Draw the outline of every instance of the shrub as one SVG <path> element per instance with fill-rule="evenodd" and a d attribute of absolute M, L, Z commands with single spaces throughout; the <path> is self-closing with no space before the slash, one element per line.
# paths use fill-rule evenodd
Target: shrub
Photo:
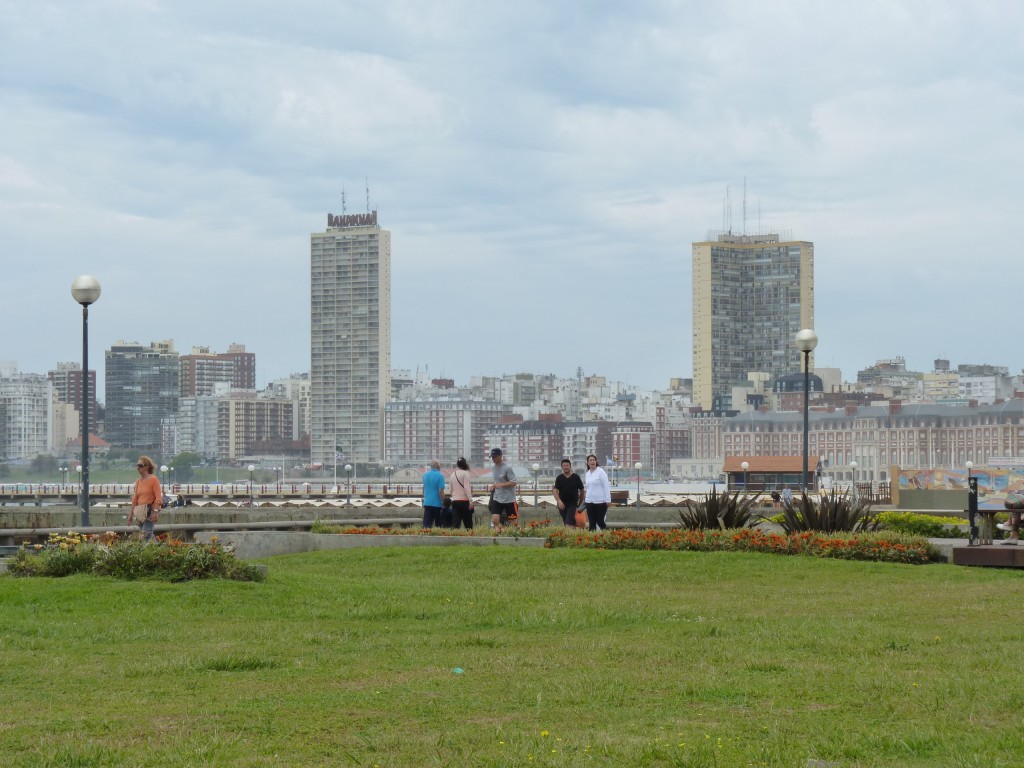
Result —
<path fill-rule="evenodd" d="M 151 542 L 119 539 L 116 534 L 107 532 L 101 536 L 86 536 L 74 533 L 63 536 L 52 534 L 46 544 L 21 546 L 8 570 L 14 576 L 43 576 L 60 577 L 78 573 L 91 573 L 129 580 L 148 577 L 177 582 L 206 578 L 220 578 L 258 582 L 265 578 L 261 569 L 236 559 L 231 547 L 221 546 L 215 538 L 210 544 L 188 543 L 163 537 Z"/>
<path fill-rule="evenodd" d="M 686 500 L 684 509 L 679 510 L 680 522 L 681 527 L 690 530 L 720 529 L 719 530 L 742 528 L 748 525 L 753 515 L 753 508 L 757 501 L 757 496 L 738 492 L 731 495 L 727 489 L 720 494 L 713 487 L 712 492 L 699 501 Z"/>
<path fill-rule="evenodd" d="M 799 498 L 784 504 L 781 525 L 786 533 L 793 533 L 803 531 L 812 531 L 824 533 L 874 531 L 878 529 L 879 523 L 871 511 L 870 504 L 861 499 L 855 502 L 851 501 L 847 492 L 834 491 L 822 494 L 819 502 L 814 502 L 804 491 Z"/>
<path fill-rule="evenodd" d="M 956 517 L 939 516 L 906 512 L 885 511 L 878 514 L 876 518 L 881 528 L 909 535 L 920 536 L 932 538 L 968 538 L 968 532 L 959 527 L 966 520 Z"/>

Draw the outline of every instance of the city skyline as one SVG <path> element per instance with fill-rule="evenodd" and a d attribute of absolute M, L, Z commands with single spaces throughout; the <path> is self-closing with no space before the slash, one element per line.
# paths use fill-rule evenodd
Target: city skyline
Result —
<path fill-rule="evenodd" d="M 372 8 L 310 2 L 288 10 L 224 4 L 42 6 L 12 3 L 0 9 L 0 103 L 7 117 L 0 159 L 0 226 L 15 287 L 1 314 L 7 328 L 0 356 L 31 372 L 80 358 L 79 310 L 68 290 L 79 273 L 97 276 L 104 292 L 90 312 L 90 342 L 99 351 L 122 339 L 224 349 L 241 341 L 258 357 L 257 386 L 310 368 L 307 236 L 345 196 L 349 213 L 376 208 L 393 234 L 393 362 L 463 381 L 473 374 L 528 370 L 570 375 L 579 367 L 648 388 L 692 374 L 689 245 L 729 221 L 737 233 L 783 228 L 815 243 L 816 365 L 841 368 L 846 378 L 879 359 L 904 355 L 910 368 L 928 371 L 934 358 L 1021 366 L 1005 346 L 1016 317 L 998 289 L 1023 284 L 1016 182 L 1022 161 L 1019 33 L 1024 9 L 1008 0 L 973 8 L 953 2 L 887 4 L 836 9 L 808 1 L 788 3 L 725 2 L 702 7 L 663 3 L 588 13 L 535 3 L 509 10 L 452 4 L 415 8 L 383 2 Z M 488 342 L 499 327 L 510 341 L 499 349 Z M 423 294 L 439 297 L 432 312 L 422 311 Z M 765 56 L 764 29 L 779 43 Z"/>

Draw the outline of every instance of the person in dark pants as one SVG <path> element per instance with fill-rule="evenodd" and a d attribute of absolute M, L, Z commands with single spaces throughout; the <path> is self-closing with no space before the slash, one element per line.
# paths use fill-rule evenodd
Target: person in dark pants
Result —
<path fill-rule="evenodd" d="M 582 495 L 585 491 L 583 483 L 579 475 L 573 472 L 570 459 L 564 458 L 561 462 L 562 473 L 555 478 L 553 490 L 553 496 L 556 502 L 565 526 L 575 528 L 576 524 L 575 514 L 582 500 Z"/>
<path fill-rule="evenodd" d="M 611 500 L 610 494 L 611 488 L 606 472 L 598 465 L 597 457 L 593 453 L 587 456 L 587 469 L 585 477 L 585 498 L 590 531 L 607 529 L 606 518 L 607 510 Z"/>
<path fill-rule="evenodd" d="M 467 460 L 461 456 L 456 463 L 456 468 L 452 473 L 450 477 L 453 518 L 453 527 L 458 529 L 460 522 L 468 530 L 473 529 L 472 480 Z"/>
<path fill-rule="evenodd" d="M 435 460 L 431 462 L 430 469 L 423 475 L 423 515 L 422 528 L 429 529 L 441 523 L 441 512 L 444 506 L 445 488 L 446 482 L 444 476 L 440 471 L 440 463 Z"/>
<path fill-rule="evenodd" d="M 492 478 L 493 482 L 489 489 L 492 499 L 490 506 L 492 527 L 500 531 L 502 526 L 508 523 L 515 508 L 517 480 L 513 470 L 504 460 L 502 448 L 493 448 L 490 453 L 492 461 Z"/>

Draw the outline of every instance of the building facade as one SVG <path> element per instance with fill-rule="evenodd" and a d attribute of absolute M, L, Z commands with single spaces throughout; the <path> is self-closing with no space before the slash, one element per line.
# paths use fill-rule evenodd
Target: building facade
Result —
<path fill-rule="evenodd" d="M 48 378 L 39 374 L 19 373 L 12 369 L 0 372 L 0 440 L 0 457 L 3 461 L 30 459 L 53 452 L 53 386 Z"/>
<path fill-rule="evenodd" d="M 191 354 L 180 356 L 180 397 L 206 396 L 213 394 L 216 384 L 225 384 L 228 388 L 236 390 L 254 390 L 256 385 L 255 366 L 255 353 L 245 351 L 245 346 L 241 344 L 230 344 L 227 353 L 212 353 L 209 347 L 193 347 Z"/>
<path fill-rule="evenodd" d="M 178 411 L 180 364 L 172 340 L 153 342 L 147 348 L 136 342 L 119 341 L 105 352 L 105 404 L 104 437 L 113 447 L 158 452 L 162 444 L 162 420 Z"/>
<path fill-rule="evenodd" d="M 60 402 L 72 405 L 77 412 L 81 415 L 83 392 L 83 376 L 81 364 L 72 362 L 57 363 L 56 369 L 49 371 L 47 375 L 53 385 Z M 92 429 L 98 431 L 97 409 L 96 371 L 91 369 L 88 373 L 89 401 L 90 399 L 89 422 Z"/>
<path fill-rule="evenodd" d="M 392 401 L 385 405 L 385 431 L 386 437 L 385 462 L 394 467 L 423 466 L 435 458 L 447 465 L 453 464 L 458 457 L 465 457 L 472 466 L 480 466 L 484 460 L 487 430 L 511 413 L 511 408 L 490 400 L 468 400 L 438 397 L 408 401 Z"/>
<path fill-rule="evenodd" d="M 884 405 L 852 406 L 840 409 L 814 409 L 809 412 L 808 452 L 811 465 L 820 459 L 824 474 L 839 482 L 891 481 L 891 466 L 907 469 L 944 468 L 963 468 L 968 460 L 981 467 L 994 458 L 1024 458 L 1024 399 L 1014 399 L 987 405 L 960 406 L 956 405 L 888 403 Z M 722 459 L 734 456 L 782 456 L 803 455 L 803 413 L 792 412 L 752 412 L 719 419 L 695 419 L 708 430 L 717 427 Z M 693 459 L 702 461 L 716 457 L 699 453 Z M 699 450 L 705 441 L 699 439 L 696 444 Z"/>
<path fill-rule="evenodd" d="M 771 379 L 802 369 L 801 355 L 794 343 L 796 332 L 814 326 L 814 248 L 812 242 L 781 240 L 778 234 L 744 235 L 725 233 L 715 239 L 692 243 L 693 384 L 695 401 L 706 410 L 723 411 L 734 406 L 730 403 L 733 386 L 745 382 L 750 371 L 766 372 Z"/>
<path fill-rule="evenodd" d="M 378 225 L 377 212 L 354 215 L 328 215 L 327 230 L 311 234 L 311 369 L 310 376 L 311 458 L 314 463 L 333 462 L 336 450 L 350 461 L 381 463 L 384 457 L 384 406 L 391 394 L 391 233 Z"/>

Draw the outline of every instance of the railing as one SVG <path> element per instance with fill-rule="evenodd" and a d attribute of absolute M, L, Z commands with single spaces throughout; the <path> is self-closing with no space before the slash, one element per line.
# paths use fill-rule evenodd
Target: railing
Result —
<path fill-rule="evenodd" d="M 422 496 L 422 484 L 352 483 L 351 489 L 347 483 L 322 482 L 272 483 L 253 483 L 250 489 L 249 483 L 170 483 L 162 485 L 163 491 L 170 496 L 209 497 L 270 496 L 293 497 L 344 497 L 349 495 L 367 497 Z M 29 499 L 41 496 L 50 497 L 77 497 L 80 492 L 80 483 L 69 483 L 11 484 L 0 484 L 0 497 Z M 90 496 L 108 497 L 133 495 L 134 484 L 118 483 L 90 483 Z M 475 494 L 484 493 L 483 485 L 472 489 Z"/>

